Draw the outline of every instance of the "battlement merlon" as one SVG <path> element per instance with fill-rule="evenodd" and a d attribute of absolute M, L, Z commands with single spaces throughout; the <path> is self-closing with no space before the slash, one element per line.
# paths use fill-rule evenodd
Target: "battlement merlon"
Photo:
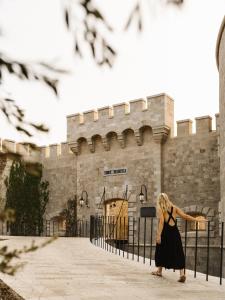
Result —
<path fill-rule="evenodd" d="M 54 159 L 67 156 L 73 155 L 67 142 L 63 142 L 59 144 L 52 144 L 47 146 L 43 146 L 38 149 L 40 149 L 41 157 L 41 161 L 45 160 L 46 159 Z"/>
<path fill-rule="evenodd" d="M 149 126 L 153 128 L 165 127 L 169 129 L 171 137 L 173 136 L 174 128 L 174 102 L 172 98 L 165 94 L 157 94 L 159 95 L 150 96 L 145 99 L 141 99 L 133 100 L 128 103 L 122 103 L 116 104 L 111 107 L 108 106 L 94 110 L 87 111 L 82 114 L 76 114 L 67 116 L 67 142 L 70 143 L 76 142 L 79 138 L 83 137 L 90 140 L 92 136 L 97 135 L 104 137 L 110 132 L 117 132 L 115 133 L 120 134 L 126 129 L 130 128 L 137 132 L 142 126 Z"/>
<path fill-rule="evenodd" d="M 181 120 L 177 121 L 177 135 L 178 137 L 191 135 L 192 133 L 192 120 L 188 119 L 184 119 L 186 120 Z"/>
<path fill-rule="evenodd" d="M 208 116 L 204 116 L 195 118 L 196 122 L 196 134 L 202 134 L 200 133 L 211 132 L 212 130 L 212 117 L 207 115 Z"/>

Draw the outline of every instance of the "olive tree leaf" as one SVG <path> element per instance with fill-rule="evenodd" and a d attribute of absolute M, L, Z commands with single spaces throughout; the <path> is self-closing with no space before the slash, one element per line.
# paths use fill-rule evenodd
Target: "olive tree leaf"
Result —
<path fill-rule="evenodd" d="M 66 25 L 69 30 L 70 27 L 70 21 L 69 16 L 69 12 L 66 8 L 65 11 L 65 19 Z"/>
<path fill-rule="evenodd" d="M 90 53 L 95 62 L 98 66 L 102 66 L 107 65 L 111 67 L 115 58 L 117 54 L 113 46 L 107 42 L 102 44 L 102 39 L 106 40 L 105 34 L 101 32 L 105 31 L 108 33 L 113 31 L 113 28 L 108 23 L 100 9 L 95 5 L 93 0 L 84 0 L 77 3 L 72 3 L 69 8 L 67 3 L 64 9 L 64 17 L 66 26 L 71 33 L 72 31 L 74 38 L 74 53 L 80 57 L 83 57 L 82 49 L 81 45 L 90 49 Z M 77 5 L 80 5 L 83 10 L 84 16 L 82 20 L 76 16 Z M 107 45 L 112 49 L 111 54 L 114 58 L 112 59 L 107 56 Z M 100 30 L 100 26 L 104 28 L 104 31 Z M 69 28 L 67 24 L 70 24 Z M 79 33 L 79 39 L 77 33 Z"/>

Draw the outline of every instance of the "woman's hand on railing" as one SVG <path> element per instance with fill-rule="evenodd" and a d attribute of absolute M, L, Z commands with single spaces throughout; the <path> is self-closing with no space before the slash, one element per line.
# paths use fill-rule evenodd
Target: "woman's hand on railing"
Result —
<path fill-rule="evenodd" d="M 195 218 L 195 221 L 198 222 L 208 222 L 208 220 L 204 218 L 204 219 L 200 216 L 199 216 Z"/>

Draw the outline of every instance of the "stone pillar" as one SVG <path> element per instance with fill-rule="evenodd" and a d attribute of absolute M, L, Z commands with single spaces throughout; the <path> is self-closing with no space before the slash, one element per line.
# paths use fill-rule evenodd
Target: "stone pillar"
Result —
<path fill-rule="evenodd" d="M 79 151 L 78 150 L 78 143 L 76 142 L 72 142 L 74 143 L 69 143 L 69 147 L 73 153 L 77 155 Z"/>
<path fill-rule="evenodd" d="M 164 143 L 168 136 L 170 131 L 169 127 L 165 126 L 159 126 L 161 127 L 156 127 L 152 128 L 153 130 L 153 136 L 154 142 L 155 142 L 152 150 L 154 154 L 154 176 L 155 180 L 154 199 L 154 203 L 156 203 L 157 197 L 162 191 L 162 144 Z"/>

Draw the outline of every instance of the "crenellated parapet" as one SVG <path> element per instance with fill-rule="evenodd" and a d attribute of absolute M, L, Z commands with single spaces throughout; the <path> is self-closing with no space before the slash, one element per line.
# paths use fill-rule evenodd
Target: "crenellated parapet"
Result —
<path fill-rule="evenodd" d="M 220 121 L 219 114 L 215 114 L 216 120 L 216 130 L 212 130 L 212 117 L 209 116 L 195 117 L 196 134 L 193 134 L 193 122 L 189 119 L 181 120 L 177 121 L 177 136 L 173 136 L 173 100 L 168 96 L 164 94 L 160 94 L 146 99 L 141 99 L 133 100 L 128 103 L 122 103 L 116 104 L 111 107 L 107 106 L 94 110 L 87 111 L 82 114 L 76 114 L 67 117 L 68 141 L 62 143 L 39 147 L 34 151 L 27 143 L 19 143 L 9 140 L 0 140 L 0 153 L 8 152 L 17 153 L 23 156 L 27 159 L 34 159 L 37 161 L 42 161 L 46 159 L 55 159 L 81 153 L 94 153 L 98 147 L 105 151 L 110 151 L 114 142 L 122 149 L 126 148 L 129 143 L 138 146 L 143 146 L 147 134 L 151 140 L 157 143 L 161 143 L 166 141 L 168 137 L 171 139 L 175 138 L 186 137 L 193 135 L 199 136 L 211 133 L 219 135 Z"/>
<path fill-rule="evenodd" d="M 46 146 L 44 146 L 40 147 L 40 153 L 41 159 L 42 161 L 46 159 L 54 159 L 68 156 L 73 154 L 73 153 L 68 145 L 67 141 L 62 143 L 58 144 L 53 144 Z"/>
<path fill-rule="evenodd" d="M 212 132 L 217 132 L 215 133 L 219 134 L 219 114 L 217 114 L 215 115 L 216 121 L 216 131 L 212 130 L 212 117 L 210 116 L 206 116 L 196 117 L 195 119 L 196 133 L 194 134 L 199 135 L 203 135 L 208 134 Z M 186 120 L 181 120 L 177 121 L 177 137 L 184 137 L 189 136 L 193 134 L 193 124 L 192 120 L 188 119 L 184 119 Z"/>
<path fill-rule="evenodd" d="M 38 147 L 36 148 L 35 149 L 30 146 L 29 143 L 18 143 L 14 141 L 6 139 L 0 139 L 0 153 L 8 153 L 17 154 L 21 156 L 23 156 L 24 159 L 30 161 L 39 161 L 40 159 L 40 150 Z"/>
<path fill-rule="evenodd" d="M 145 135 L 145 131 L 148 131 L 148 134 L 151 138 L 151 140 L 157 143 L 161 143 L 166 141 L 169 136 L 170 139 L 177 138 L 183 138 L 191 136 L 202 137 L 207 137 L 210 133 L 218 137 L 219 135 L 219 114 L 216 114 L 216 130 L 212 130 L 212 117 L 208 116 L 196 117 L 195 120 L 195 126 L 197 132 L 193 133 L 193 121 L 189 119 L 181 120 L 177 121 L 177 136 L 170 136 L 170 127 L 165 125 L 150 127 L 152 126 L 143 126 L 140 128 L 135 130 L 131 128 L 125 129 L 122 133 L 118 133 L 115 131 L 111 131 L 107 133 L 102 136 L 99 134 L 94 135 L 90 138 L 80 137 L 74 142 L 67 143 L 70 147 L 72 152 L 76 154 L 87 153 L 94 153 L 96 150 L 96 146 L 97 142 L 101 144 L 103 149 L 107 151 L 111 150 L 112 140 L 117 141 L 118 146 L 122 149 L 127 148 L 127 139 L 129 135 L 133 141 L 133 145 L 142 146 L 144 143 Z M 145 109 L 147 109 L 144 104 L 139 101 L 134 102 Z M 120 106 L 121 104 L 117 105 Z"/>
<path fill-rule="evenodd" d="M 67 116 L 67 141 L 74 153 L 79 153 L 80 149 L 79 148 L 82 140 L 86 140 L 87 143 L 91 152 L 94 152 L 95 147 L 94 138 L 96 136 L 100 136 L 103 144 L 106 151 L 110 149 L 110 136 L 115 135 L 121 147 L 124 148 L 126 143 L 125 140 L 127 130 L 132 130 L 138 146 L 142 145 L 142 129 L 149 126 L 155 135 L 163 141 L 168 135 L 173 136 L 174 126 L 174 102 L 167 94 L 160 94 L 142 99 L 133 100 L 128 103 L 122 103 L 116 104 L 111 107 L 107 106 L 96 110 L 90 110 L 81 114 L 76 114 Z"/>
<path fill-rule="evenodd" d="M 22 156 L 26 160 L 30 160 L 40 162 L 46 159 L 52 159 L 73 155 L 73 153 L 70 148 L 67 142 L 63 142 L 59 144 L 53 144 L 45 146 L 36 147 L 36 149 L 35 150 L 31 148 L 29 144 L 25 143 L 18 143 L 12 140 L 0 139 L 0 153 L 4 153 L 3 154 L 8 152 L 18 154 Z"/>

